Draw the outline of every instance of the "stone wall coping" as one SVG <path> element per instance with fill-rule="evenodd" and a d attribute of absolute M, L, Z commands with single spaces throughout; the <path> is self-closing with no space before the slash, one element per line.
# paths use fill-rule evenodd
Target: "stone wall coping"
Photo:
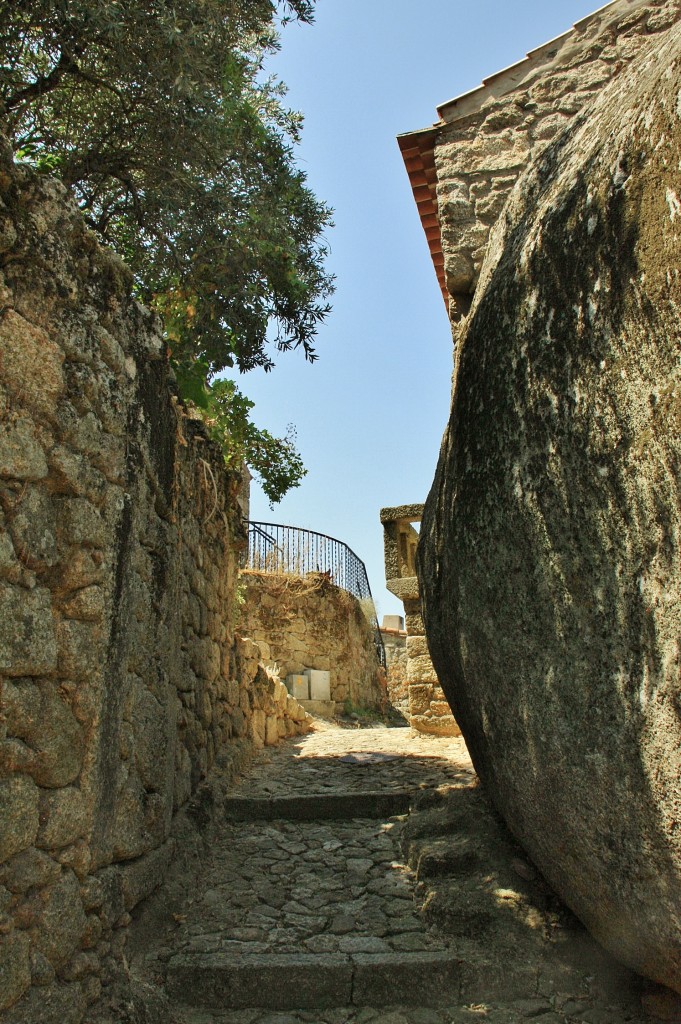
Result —
<path fill-rule="evenodd" d="M 510 91 L 523 81 L 528 73 L 543 64 L 552 65 L 566 41 L 570 39 L 576 32 L 580 32 L 607 9 L 621 4 L 622 0 L 609 0 L 609 2 L 594 11 L 576 23 L 569 29 L 529 52 L 518 61 L 485 78 L 481 85 L 439 105 L 437 111 L 442 123 L 449 123 L 477 111 L 488 97 L 500 97 Z M 631 4 L 632 10 L 645 5 L 648 0 L 624 0 Z"/>
<path fill-rule="evenodd" d="M 424 503 L 389 507 L 385 507 L 380 510 L 380 520 L 382 524 L 399 522 L 401 521 L 413 523 L 414 522 L 420 522 L 423 515 Z"/>
<path fill-rule="evenodd" d="M 524 58 L 484 79 L 482 84 L 441 104 L 436 108 L 440 120 L 422 129 L 399 134 L 397 140 L 406 168 L 442 295 L 451 317 L 456 320 L 467 313 L 470 303 L 455 295 L 450 295 L 447 288 L 441 237 L 434 152 L 440 131 L 446 126 L 477 113 L 488 99 L 497 99 L 517 88 L 539 69 L 549 74 L 552 66 L 559 64 L 565 46 L 608 9 L 629 8 L 633 12 L 645 6 L 648 0 L 608 0 L 610 1 L 574 24 L 570 29 L 529 52 Z"/>

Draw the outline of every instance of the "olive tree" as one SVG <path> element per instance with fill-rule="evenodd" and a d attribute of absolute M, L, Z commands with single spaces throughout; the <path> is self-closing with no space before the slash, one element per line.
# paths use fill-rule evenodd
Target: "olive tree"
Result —
<path fill-rule="evenodd" d="M 325 268 L 324 228 L 330 224 L 330 210 L 307 188 L 305 176 L 295 165 L 293 151 L 301 126 L 301 116 L 285 107 L 283 85 L 264 74 L 264 62 L 279 46 L 278 26 L 290 19 L 311 21 L 313 0 L 5 0 L 0 0 L 0 116 L 17 158 L 60 177 L 71 190 L 90 226 L 124 258 L 134 273 L 140 297 L 163 313 L 170 350 L 183 393 L 204 406 L 211 406 L 211 383 L 222 370 L 271 369 L 275 352 L 300 348 L 308 360 L 316 359 L 313 342 L 317 328 L 327 313 L 332 280 Z M 304 472 L 298 460 L 290 485 Z"/>

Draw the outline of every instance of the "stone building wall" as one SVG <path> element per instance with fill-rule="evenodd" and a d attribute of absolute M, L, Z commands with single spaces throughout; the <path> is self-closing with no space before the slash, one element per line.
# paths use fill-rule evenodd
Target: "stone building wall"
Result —
<path fill-rule="evenodd" d="M 313 573 L 303 577 L 271 573 L 261 573 L 249 570 L 242 573 L 244 597 L 239 624 L 239 631 L 257 642 L 267 663 L 276 665 L 282 678 L 291 673 L 300 673 L 306 668 L 330 671 L 331 699 L 339 703 L 349 700 L 354 706 L 380 709 L 385 698 L 384 673 L 378 662 L 372 630 L 359 602 L 350 594 L 334 585 L 322 574 Z"/>
<path fill-rule="evenodd" d="M 386 671 L 388 695 L 391 704 L 407 717 L 408 711 L 407 652 L 406 648 L 407 636 L 406 630 L 393 629 L 383 626 L 381 630 L 386 656 Z"/>
<path fill-rule="evenodd" d="M 649 44 L 651 35 L 667 34 L 681 16 L 681 0 L 616 0 L 577 23 L 571 30 L 531 52 L 525 59 L 485 80 L 482 86 L 437 108 L 441 121 L 431 128 L 399 137 L 436 267 L 455 321 L 468 310 L 486 252 L 489 236 L 519 175 L 568 127 L 573 117 L 581 110 Z"/>
<path fill-rule="evenodd" d="M 258 663 L 257 648 L 234 638 L 236 563 L 243 537 L 237 498 L 241 480 L 226 472 L 219 453 L 180 408 L 173 392 L 158 322 L 130 297 L 131 275 L 111 253 L 101 249 L 58 184 L 15 167 L 5 148 L 0 149 L 0 1013 L 7 1024 L 53 1020 L 76 1022 L 118 970 L 130 911 L 159 881 L 174 851 L 173 820 L 230 742 L 244 749 L 306 727 L 304 713 Z"/>
<path fill-rule="evenodd" d="M 381 509 L 380 517 L 384 532 L 384 552 L 387 589 L 403 601 L 405 612 L 406 637 L 405 648 L 406 670 L 406 694 L 401 703 L 410 726 L 417 731 L 434 735 L 459 735 L 460 731 L 440 684 L 430 656 L 421 612 L 419 583 L 416 573 L 416 554 L 420 535 L 415 527 L 421 520 L 424 505 L 412 504 Z"/>

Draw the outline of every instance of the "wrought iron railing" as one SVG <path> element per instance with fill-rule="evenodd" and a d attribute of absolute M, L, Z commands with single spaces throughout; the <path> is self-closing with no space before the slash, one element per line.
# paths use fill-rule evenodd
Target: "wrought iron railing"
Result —
<path fill-rule="evenodd" d="M 337 539 L 312 531 L 284 525 L 250 521 L 248 525 L 248 550 L 244 560 L 244 567 L 259 571 L 304 576 L 309 573 L 321 573 L 327 575 L 334 584 L 350 593 L 360 601 L 373 629 L 377 658 L 382 666 L 386 668 L 386 655 L 365 565 L 347 545 Z"/>

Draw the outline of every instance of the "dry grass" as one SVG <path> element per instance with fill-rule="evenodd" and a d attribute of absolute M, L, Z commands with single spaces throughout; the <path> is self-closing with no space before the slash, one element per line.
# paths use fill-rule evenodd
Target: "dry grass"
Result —
<path fill-rule="evenodd" d="M 277 571 L 271 571 L 256 569 L 241 569 L 240 578 L 266 579 L 269 593 L 276 597 L 282 596 L 284 594 L 304 595 L 323 591 L 330 588 L 341 591 L 335 585 L 327 574 L 323 573 L 312 572 L 303 576 Z"/>

